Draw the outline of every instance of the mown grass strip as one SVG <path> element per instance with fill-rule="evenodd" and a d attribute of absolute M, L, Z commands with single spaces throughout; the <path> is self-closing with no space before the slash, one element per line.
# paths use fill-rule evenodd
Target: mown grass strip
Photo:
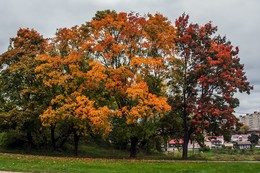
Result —
<path fill-rule="evenodd" d="M 250 173 L 250 172 L 254 173 L 260 171 L 260 162 L 203 162 L 169 161 L 156 161 L 124 160 L 94 159 L 74 158 L 59 157 L 37 156 L 26 155 L 4 154 L 0 154 L 0 170 L 11 171 L 46 172 L 66 172 L 103 173 L 140 173 L 138 172 L 147 173 L 169 173 L 176 172 L 181 173 L 185 172 L 214 173 L 225 172 L 234 173 L 245 172 Z"/>

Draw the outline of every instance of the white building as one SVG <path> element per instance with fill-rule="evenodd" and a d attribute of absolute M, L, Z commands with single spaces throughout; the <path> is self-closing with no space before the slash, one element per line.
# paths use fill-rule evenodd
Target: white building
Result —
<path fill-rule="evenodd" d="M 224 137 L 222 136 L 207 136 L 205 139 L 205 145 L 209 147 L 210 149 L 215 148 L 221 148 L 224 144 Z"/>
<path fill-rule="evenodd" d="M 244 142 L 248 141 L 249 134 L 234 134 L 236 135 L 232 135 L 231 138 L 231 142 Z"/>

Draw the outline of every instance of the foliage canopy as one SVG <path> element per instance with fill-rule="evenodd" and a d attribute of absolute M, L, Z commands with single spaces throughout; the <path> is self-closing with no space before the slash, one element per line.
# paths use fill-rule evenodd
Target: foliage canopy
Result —
<path fill-rule="evenodd" d="M 166 136 L 180 136 L 184 139 L 183 150 L 183 158 L 187 158 L 187 146 L 190 139 L 203 143 L 204 134 L 229 134 L 237 121 L 233 113 L 235 108 L 239 105 L 239 101 L 234 94 L 239 91 L 249 93 L 252 88 L 246 78 L 243 66 L 238 57 L 238 48 L 233 46 L 226 38 L 216 35 L 217 29 L 210 23 L 201 26 L 197 24 L 190 24 L 188 15 L 184 14 L 178 18 L 173 26 L 169 20 L 159 13 L 142 16 L 135 13 L 128 13 L 107 10 L 98 11 L 92 20 L 80 26 L 58 29 L 53 38 L 45 39 L 33 29 L 19 29 L 16 37 L 11 39 L 10 49 L 0 56 L 0 97 L 1 107 L 0 112 L 1 128 L 6 129 L 16 129 L 26 134 L 29 148 L 36 144 L 34 138 L 38 136 L 42 137 L 42 146 L 51 143 L 54 150 L 62 147 L 72 134 L 76 155 L 78 150 L 78 144 L 81 137 L 98 135 L 109 138 L 109 133 L 116 134 L 122 137 L 120 139 L 110 138 L 114 144 L 122 139 L 125 144 L 130 144 L 131 157 L 136 157 L 137 145 L 147 146 L 153 139 L 157 139 L 162 133 Z M 50 135 L 49 139 L 45 135 Z"/>

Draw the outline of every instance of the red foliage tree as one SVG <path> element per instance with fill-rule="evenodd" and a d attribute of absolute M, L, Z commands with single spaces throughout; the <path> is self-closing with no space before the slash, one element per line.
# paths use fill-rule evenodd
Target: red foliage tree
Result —
<path fill-rule="evenodd" d="M 238 48 L 232 46 L 230 42 L 224 37 L 214 35 L 218 29 L 210 23 L 206 23 L 205 25 L 201 26 L 197 24 L 189 24 L 187 15 L 183 15 L 177 19 L 175 23 L 177 31 L 176 47 L 179 66 L 173 68 L 172 74 L 173 74 L 171 82 L 172 82 L 173 108 L 176 112 L 181 112 L 181 116 L 183 121 L 183 128 L 184 132 L 183 137 L 184 141 L 183 146 L 183 158 L 187 158 L 187 148 L 189 140 L 193 137 L 199 141 L 199 138 L 203 136 L 205 132 L 209 133 L 211 132 L 216 133 L 233 128 L 237 121 L 237 119 L 234 114 L 234 110 L 239 104 L 239 100 L 233 95 L 237 92 L 245 92 L 249 94 L 252 88 L 247 80 L 243 67 L 238 56 Z"/>

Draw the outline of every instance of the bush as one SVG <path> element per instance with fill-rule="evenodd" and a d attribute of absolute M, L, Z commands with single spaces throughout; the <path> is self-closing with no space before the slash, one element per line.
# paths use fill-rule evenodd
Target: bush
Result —
<path fill-rule="evenodd" d="M 199 154 L 195 154 L 189 157 L 189 159 L 194 160 L 206 160 L 207 158 L 205 154 L 203 153 L 197 153 Z"/>
<path fill-rule="evenodd" d="M 237 150 L 236 149 L 226 148 L 216 148 L 218 149 L 213 149 L 212 151 L 217 154 L 231 154 L 232 155 L 237 153 Z"/>
<path fill-rule="evenodd" d="M 205 152 L 210 151 L 210 148 L 207 146 L 204 147 L 199 149 L 199 151 Z"/>
<path fill-rule="evenodd" d="M 255 157 L 254 155 L 254 159 L 257 161 L 260 161 L 260 155 L 256 155 Z"/>
<path fill-rule="evenodd" d="M 0 146 L 4 148 L 20 148 L 24 147 L 26 143 L 26 139 L 25 136 L 24 136 L 20 134 L 16 131 L 14 130 L 13 130 L 6 132 L 2 132 L 0 135 Z"/>
<path fill-rule="evenodd" d="M 1 134 L 0 132 L 0 146 L 1 148 L 4 144 L 4 141 L 6 137 L 6 133 L 2 132 Z"/>

